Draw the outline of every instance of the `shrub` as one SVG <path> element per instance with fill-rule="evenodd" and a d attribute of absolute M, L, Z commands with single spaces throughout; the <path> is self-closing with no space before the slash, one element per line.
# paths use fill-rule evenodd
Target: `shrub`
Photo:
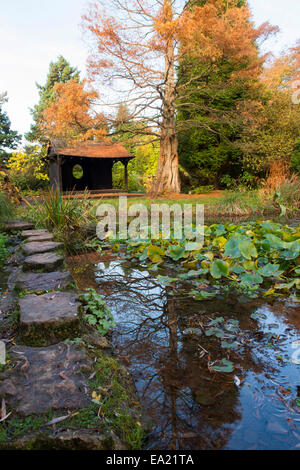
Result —
<path fill-rule="evenodd" d="M 205 186 L 199 186 L 195 188 L 190 191 L 190 194 L 200 194 L 202 193 L 207 194 L 211 193 L 214 189 L 214 186 L 212 185 L 209 185 Z"/>
<path fill-rule="evenodd" d="M 13 153 L 9 159 L 8 164 L 9 172 L 12 183 L 23 190 L 28 189 L 37 190 L 41 188 L 45 188 L 49 183 L 48 171 L 45 158 L 46 156 L 46 149 L 43 149 L 38 145 L 29 147 L 24 151 Z"/>

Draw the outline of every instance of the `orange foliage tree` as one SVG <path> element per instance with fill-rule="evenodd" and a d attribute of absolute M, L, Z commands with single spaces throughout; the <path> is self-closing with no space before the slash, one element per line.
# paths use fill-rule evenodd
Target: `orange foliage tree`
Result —
<path fill-rule="evenodd" d="M 44 135 L 51 140 L 53 139 L 74 140 L 87 140 L 91 139 L 102 140 L 106 134 L 106 121 L 104 115 L 93 111 L 93 107 L 99 97 L 97 92 L 93 90 L 88 91 L 84 89 L 85 81 L 79 84 L 76 80 L 72 79 L 65 83 L 57 83 L 54 87 L 55 99 L 43 113 L 43 119 L 41 124 L 41 128 Z"/>
<path fill-rule="evenodd" d="M 182 105 L 186 106 L 190 96 L 184 93 L 191 82 L 199 80 L 199 71 L 191 75 L 188 83 L 180 84 L 176 76 L 177 65 L 185 58 L 201 60 L 212 65 L 221 59 L 230 58 L 231 63 L 244 64 L 240 73 L 249 76 L 255 76 L 261 69 L 264 58 L 258 58 L 256 40 L 265 38 L 275 30 L 267 23 L 255 29 L 247 4 L 241 7 L 238 0 L 208 0 L 202 5 L 186 9 L 179 0 L 129 0 L 125 2 L 118 0 L 99 0 L 90 4 L 89 9 L 83 18 L 84 29 L 90 34 L 92 47 L 88 65 L 89 74 L 92 80 L 99 80 L 117 88 L 123 96 L 119 102 L 126 102 L 131 111 L 131 116 L 137 121 L 150 123 L 151 129 L 151 138 L 160 140 L 160 153 L 156 178 L 152 189 L 154 193 L 180 192 L 176 127 L 176 110 Z M 149 134 L 149 127 L 143 130 L 143 126 L 138 126 L 138 132 Z M 114 16 L 109 15 L 106 11 L 113 12 Z"/>

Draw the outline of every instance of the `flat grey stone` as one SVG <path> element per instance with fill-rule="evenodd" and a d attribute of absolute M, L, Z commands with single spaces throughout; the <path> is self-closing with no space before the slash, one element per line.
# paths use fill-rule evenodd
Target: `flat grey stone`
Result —
<path fill-rule="evenodd" d="M 53 234 L 44 232 L 46 233 L 36 236 L 31 236 L 26 239 L 26 243 L 33 242 L 38 242 L 49 241 L 53 240 Z"/>
<path fill-rule="evenodd" d="M 69 292 L 52 292 L 41 295 L 31 294 L 27 295 L 20 299 L 19 303 L 20 307 L 20 321 L 21 325 L 38 325 L 45 326 L 51 324 L 55 325 L 56 323 L 60 325 L 63 323 L 68 323 L 78 319 L 78 308 L 80 304 L 76 299 L 75 295 Z"/>
<path fill-rule="evenodd" d="M 14 220 L 4 223 L 3 226 L 5 231 L 10 231 L 21 230 L 30 229 L 34 227 L 34 224 L 30 222 L 26 221 Z"/>
<path fill-rule="evenodd" d="M 35 348 L 23 346 L 15 346 L 10 353 L 13 360 L 17 361 L 17 365 L 0 375 L 0 400 L 4 399 L 9 409 L 24 416 L 36 413 L 43 413 L 53 409 L 78 409 L 90 404 L 90 394 L 84 372 L 87 376 L 91 368 L 91 361 L 84 350 L 79 350 L 70 344 L 60 343 L 49 347 Z"/>
<path fill-rule="evenodd" d="M 53 428 L 48 426 L 47 434 L 44 429 L 43 433 L 37 431 L 32 433 L 27 433 L 21 437 L 17 436 L 16 438 L 7 440 L 6 442 L 0 442 L 0 450 L 25 450 L 29 448 L 32 450 L 109 450 L 128 450 L 128 447 L 114 434 L 112 430 L 102 430 L 98 431 L 97 429 L 89 430 L 82 429 L 76 430 L 63 429 L 62 431 L 52 430 Z M 63 424 L 67 425 L 68 421 L 66 420 Z"/>
<path fill-rule="evenodd" d="M 23 272 L 18 275 L 16 282 L 16 287 L 20 289 L 24 289 L 28 291 L 33 291 L 48 290 L 53 289 L 62 288 L 66 287 L 68 283 L 72 282 L 72 277 L 68 271 L 54 271 L 56 272 L 45 273 L 41 273 Z"/>
<path fill-rule="evenodd" d="M 38 241 L 34 242 L 29 242 L 22 245 L 22 248 L 25 254 L 29 256 L 34 254 L 37 253 L 43 253 L 55 250 L 56 249 L 60 248 L 64 245 L 63 244 L 59 242 L 47 241 L 41 242 Z"/>
<path fill-rule="evenodd" d="M 63 265 L 64 260 L 63 256 L 57 253 L 49 252 L 51 253 L 42 253 L 29 256 L 25 258 L 23 268 L 25 270 L 38 269 L 42 269 L 45 271 L 53 271 Z"/>
<path fill-rule="evenodd" d="M 83 340 L 88 344 L 96 347 L 102 349 L 107 349 L 111 347 L 111 346 L 108 340 L 105 336 L 103 336 L 95 330 L 87 334 L 82 337 Z"/>
<path fill-rule="evenodd" d="M 24 238 L 30 237 L 33 236 L 38 236 L 46 234 L 50 234 L 49 233 L 47 230 L 43 229 L 36 229 L 34 230 L 23 230 L 21 233 L 21 237 Z"/>

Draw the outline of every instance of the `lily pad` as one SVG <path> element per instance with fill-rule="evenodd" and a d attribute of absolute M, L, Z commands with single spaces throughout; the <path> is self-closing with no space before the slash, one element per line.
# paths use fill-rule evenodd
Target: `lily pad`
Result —
<path fill-rule="evenodd" d="M 228 263 L 222 260 L 216 260 L 214 261 L 213 261 L 210 267 L 210 272 L 213 278 L 218 279 L 222 277 L 223 276 L 227 276 L 229 273 L 229 268 Z"/>
<path fill-rule="evenodd" d="M 211 367 L 211 368 L 216 371 L 225 373 L 229 373 L 233 372 L 234 368 L 234 366 L 232 362 L 224 358 L 222 360 L 218 361 L 219 362 Z"/>

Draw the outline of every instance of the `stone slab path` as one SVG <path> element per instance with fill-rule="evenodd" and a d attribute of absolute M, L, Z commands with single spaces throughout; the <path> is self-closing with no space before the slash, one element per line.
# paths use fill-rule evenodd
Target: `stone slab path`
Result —
<path fill-rule="evenodd" d="M 68 271 L 54 271 L 56 272 L 42 273 L 24 272 L 20 272 L 16 280 L 16 287 L 20 290 L 25 290 L 31 292 L 64 288 L 72 282 L 72 277 Z"/>
<path fill-rule="evenodd" d="M 76 299 L 75 295 L 69 292 L 52 292 L 41 295 L 31 294 L 27 295 L 20 299 L 19 303 L 20 311 L 20 325 L 24 342 L 32 344 L 43 345 L 56 343 L 58 340 L 62 341 L 73 336 L 77 333 L 79 326 L 79 322 L 78 309 L 80 304 Z"/>
<path fill-rule="evenodd" d="M 35 229 L 33 230 L 23 230 L 21 233 L 21 238 L 26 238 L 34 236 L 39 236 L 47 234 L 50 234 L 47 230 L 43 229 Z"/>
<path fill-rule="evenodd" d="M 30 222 L 26 221 L 12 220 L 14 221 L 9 221 L 3 224 L 5 232 L 6 231 L 16 231 L 21 230 L 32 229 L 34 226 L 34 224 Z"/>
<path fill-rule="evenodd" d="M 2 376 L 0 384 L 0 396 L 5 399 L 7 406 L 22 415 L 27 416 L 34 413 L 42 413 L 51 409 L 66 409 L 71 410 L 86 406 L 90 403 L 86 382 L 83 371 L 91 371 L 91 362 L 85 351 L 76 349 L 72 344 L 60 343 L 52 346 L 39 348 L 20 346 L 14 347 L 11 352 L 11 360 L 16 361 L 16 366 L 12 369 L 7 370 Z"/>
<path fill-rule="evenodd" d="M 53 234 L 48 233 L 44 233 L 44 234 L 37 235 L 28 237 L 26 241 L 28 242 L 26 243 L 32 242 L 36 242 L 49 241 L 53 240 Z"/>
<path fill-rule="evenodd" d="M 80 335 L 80 304 L 71 285 L 72 279 L 69 272 L 64 269 L 64 256 L 56 252 L 63 244 L 52 241 L 53 235 L 43 230 L 32 230 L 32 223 L 15 221 L 5 228 L 9 230 L 22 230 L 21 237 L 26 240 L 21 249 L 15 253 L 16 266 L 12 280 L 14 285 L 11 289 L 16 289 L 19 293 L 18 303 L 19 307 L 19 334 L 9 352 L 9 365 L 0 376 L 0 405 L 12 413 L 13 419 L 22 417 L 34 420 L 36 416 L 52 413 L 56 416 L 67 415 L 73 411 L 77 414 L 81 410 L 90 409 L 92 396 L 90 380 L 98 372 L 95 368 L 96 356 L 92 360 L 87 348 L 78 347 L 71 341 Z M 42 431 L 25 432 L 0 442 L 0 449 L 44 448 L 49 449 L 77 448 L 88 449 L 127 449 L 111 430 L 107 431 L 99 423 L 99 429 L 85 429 L 86 423 L 82 423 L 82 428 L 77 430 L 61 427 L 57 433 L 55 427 L 45 425 Z M 83 335 L 83 339 L 89 347 L 101 349 L 109 347 L 108 340 L 95 331 Z"/>
<path fill-rule="evenodd" d="M 63 256 L 59 254 L 54 252 L 49 252 L 51 253 L 45 252 L 47 253 L 36 254 L 29 256 L 25 258 L 23 267 L 24 271 L 41 269 L 48 272 L 56 270 L 63 266 L 64 258 Z"/>
<path fill-rule="evenodd" d="M 59 248 L 63 247 L 63 244 L 61 243 L 50 241 L 32 241 L 26 243 L 22 245 L 22 248 L 25 254 L 29 256 L 38 253 L 43 253 L 55 250 Z"/>

